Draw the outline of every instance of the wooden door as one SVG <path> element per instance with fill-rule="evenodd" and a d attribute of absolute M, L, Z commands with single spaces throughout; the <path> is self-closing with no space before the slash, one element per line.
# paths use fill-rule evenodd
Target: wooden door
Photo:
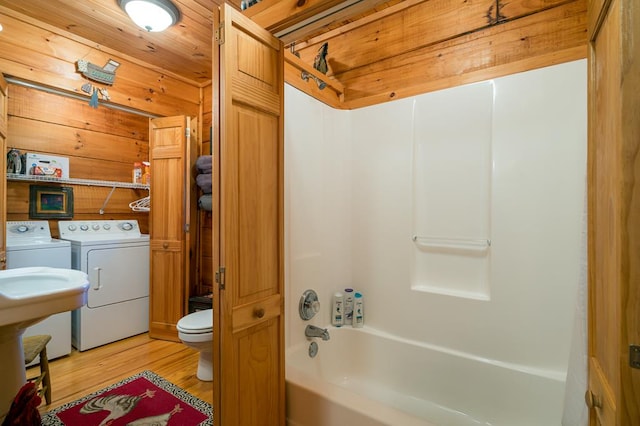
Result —
<path fill-rule="evenodd" d="M 231 7 L 222 4 L 220 11 L 219 42 L 219 134 L 214 154 L 219 175 L 219 234 L 213 238 L 218 244 L 218 281 L 225 284 L 215 292 L 219 303 L 215 327 L 219 342 L 215 342 L 218 357 L 214 356 L 214 382 L 219 387 L 216 391 L 216 424 L 252 426 L 285 425 L 284 354 L 284 310 L 283 133 L 284 61 L 282 43 Z"/>
<path fill-rule="evenodd" d="M 6 192 L 6 158 L 7 148 L 6 144 L 8 123 L 7 125 L 8 113 L 8 84 L 0 72 L 0 172 L 0 201 L 2 202 L 0 206 L 0 270 L 6 269 Z"/>
<path fill-rule="evenodd" d="M 636 0 L 591 0 L 589 6 L 590 49 L 589 54 L 589 181 L 589 389 L 586 396 L 592 425 L 617 426 L 640 425 L 640 364 L 633 366 L 634 344 L 640 352 L 640 47 L 640 10 Z"/>
<path fill-rule="evenodd" d="M 190 228 L 192 217 L 192 192 L 195 187 L 191 172 L 191 153 L 196 142 L 193 133 L 196 127 L 194 121 L 184 116 L 150 119 L 149 152 L 151 167 L 150 193 L 151 197 L 149 221 L 150 237 L 150 277 L 149 336 L 155 338 L 180 342 L 175 324 L 187 313 L 189 283 L 192 254 Z"/>

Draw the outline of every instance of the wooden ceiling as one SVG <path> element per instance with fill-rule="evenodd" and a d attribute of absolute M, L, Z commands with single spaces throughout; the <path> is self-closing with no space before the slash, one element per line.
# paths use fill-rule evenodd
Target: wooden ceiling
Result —
<path fill-rule="evenodd" d="M 586 0 L 263 0 L 244 11 L 246 15 L 281 38 L 286 45 L 292 45 L 299 58 L 288 55 L 287 82 L 333 106 L 351 108 L 378 103 L 448 86 L 579 58 L 586 56 Z M 66 34 L 90 41 L 99 49 L 115 51 L 200 85 L 208 84 L 212 76 L 212 39 L 213 11 L 221 0 L 173 0 L 182 13 L 180 22 L 163 33 L 149 33 L 135 26 L 114 0 L 1 0 L 0 9 L 40 27 L 63 30 Z M 321 91 L 313 81 L 300 79 L 300 70 L 311 65 L 320 45 L 329 42 L 328 75 L 315 74 L 331 84 Z M 241 0 L 229 0 L 237 7 Z"/>
<path fill-rule="evenodd" d="M 2 0 L 2 6 L 41 22 L 63 30 L 107 48 L 111 49 L 196 82 L 211 81 L 213 9 L 219 7 L 216 0 L 173 0 L 182 15 L 178 24 L 161 33 L 149 33 L 135 26 L 115 0 Z M 334 0 L 324 1 L 304 0 L 293 2 L 264 0 L 246 11 L 275 33 L 325 10 L 339 6 L 346 0 Z M 283 36 L 283 40 L 290 42 L 296 37 L 302 40 L 349 22 L 354 16 L 373 12 L 384 3 L 391 5 L 400 1 L 389 2 L 362 0 L 354 7 L 337 12 L 333 17 L 324 19 L 320 25 L 317 21 L 307 29 Z M 237 8 L 240 0 L 229 1 Z M 304 6 L 298 7 L 301 2 Z"/>

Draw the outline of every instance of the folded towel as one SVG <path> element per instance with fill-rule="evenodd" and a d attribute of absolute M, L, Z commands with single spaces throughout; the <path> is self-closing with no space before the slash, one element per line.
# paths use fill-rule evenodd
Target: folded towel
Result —
<path fill-rule="evenodd" d="M 198 174 L 196 177 L 196 183 L 205 194 L 210 194 L 212 191 L 212 174 Z"/>
<path fill-rule="evenodd" d="M 212 155 L 203 155 L 198 157 L 195 163 L 195 165 L 199 173 L 212 173 Z"/>
<path fill-rule="evenodd" d="M 208 195 L 203 195 L 199 198 L 198 203 L 198 207 L 203 210 L 210 211 L 212 211 L 212 195 L 210 194 L 206 194 Z"/>

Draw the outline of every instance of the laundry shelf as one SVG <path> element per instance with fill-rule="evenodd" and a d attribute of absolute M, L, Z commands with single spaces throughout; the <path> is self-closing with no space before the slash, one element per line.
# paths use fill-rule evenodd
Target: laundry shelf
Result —
<path fill-rule="evenodd" d="M 149 190 L 149 185 L 140 184 L 134 183 L 100 180 L 69 178 L 58 178 L 45 176 L 27 175 L 21 174 L 7 173 L 7 180 L 14 181 L 24 181 L 50 183 L 69 184 L 92 186 L 98 186 L 115 188 L 119 188 L 142 189 Z"/>

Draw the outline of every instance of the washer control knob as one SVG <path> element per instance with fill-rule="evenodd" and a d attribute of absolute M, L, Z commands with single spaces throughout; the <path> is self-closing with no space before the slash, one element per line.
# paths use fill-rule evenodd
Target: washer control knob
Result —
<path fill-rule="evenodd" d="M 70 231 L 74 231 L 78 228 L 74 225 L 72 224 L 68 226 L 68 230 Z"/>
<path fill-rule="evenodd" d="M 104 224 L 103 227 L 106 230 L 110 230 L 111 226 L 110 224 Z"/>
<path fill-rule="evenodd" d="M 96 224 L 94 224 L 93 226 L 92 224 L 92 229 L 96 231 L 100 230 L 100 225 Z"/>
<path fill-rule="evenodd" d="M 88 225 L 84 224 L 80 226 L 80 229 L 83 231 L 87 231 L 89 229 Z"/>
<path fill-rule="evenodd" d="M 126 222 L 121 225 L 121 229 L 125 231 L 129 231 L 133 229 L 133 226 L 130 222 Z"/>
<path fill-rule="evenodd" d="M 18 233 L 23 233 L 28 231 L 28 226 L 24 225 L 19 225 L 16 229 Z"/>

